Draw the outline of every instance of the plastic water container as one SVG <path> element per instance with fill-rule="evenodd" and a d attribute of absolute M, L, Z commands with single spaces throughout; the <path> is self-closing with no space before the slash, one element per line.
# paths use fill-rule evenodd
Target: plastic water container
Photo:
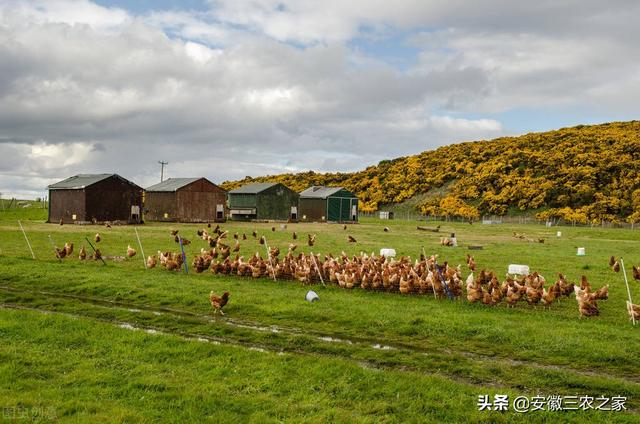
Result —
<path fill-rule="evenodd" d="M 585 256 L 586 254 L 585 248 L 583 247 L 578 247 L 576 256 Z"/>
<path fill-rule="evenodd" d="M 389 257 L 394 257 L 396 256 L 396 252 L 395 249 L 389 248 L 383 248 L 381 249 L 380 250 L 380 256 Z"/>
<path fill-rule="evenodd" d="M 529 271 L 529 266 L 525 265 L 514 264 L 510 264 L 508 267 L 508 272 L 509 274 L 528 275 L 530 270 Z"/>
<path fill-rule="evenodd" d="M 562 235 L 562 232 L 561 231 L 557 231 L 557 236 L 559 239 Z"/>
<path fill-rule="evenodd" d="M 306 295 L 305 299 L 309 302 L 312 302 L 319 301 L 319 297 L 315 291 L 309 290 Z"/>

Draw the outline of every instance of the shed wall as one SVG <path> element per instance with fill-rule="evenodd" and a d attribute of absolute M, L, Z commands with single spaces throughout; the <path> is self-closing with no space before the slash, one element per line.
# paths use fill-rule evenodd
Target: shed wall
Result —
<path fill-rule="evenodd" d="M 299 202 L 300 206 L 300 211 L 299 215 L 302 220 L 307 221 L 315 222 L 322 221 L 327 219 L 327 213 L 326 208 L 327 200 L 319 198 L 300 198 Z"/>
<path fill-rule="evenodd" d="M 177 201 L 175 192 L 145 192 L 145 203 L 144 207 L 146 220 L 155 221 L 174 221 L 178 219 L 176 211 L 176 205 Z M 165 212 L 168 216 L 166 219 L 164 216 Z"/>
<path fill-rule="evenodd" d="M 62 219 L 64 223 L 74 223 L 73 216 L 75 213 L 77 221 L 86 221 L 85 192 L 84 190 L 61 189 L 57 190 L 50 190 L 49 195 L 49 222 L 57 223 Z"/>
<path fill-rule="evenodd" d="M 142 189 L 123 181 L 116 177 L 110 177 L 86 188 L 86 220 L 111 221 L 128 221 L 131 213 L 131 206 L 139 206 L 142 210 Z"/>

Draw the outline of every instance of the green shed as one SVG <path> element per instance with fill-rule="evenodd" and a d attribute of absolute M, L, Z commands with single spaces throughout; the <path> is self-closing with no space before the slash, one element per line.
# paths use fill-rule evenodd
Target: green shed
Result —
<path fill-rule="evenodd" d="M 298 208 L 299 194 L 280 183 L 252 183 L 228 192 L 228 203 L 229 213 L 232 220 L 277 220 L 298 221 Z"/>
<path fill-rule="evenodd" d="M 342 187 L 313 186 L 300 193 L 300 216 L 303 221 L 309 221 L 352 222 L 357 222 L 358 218 L 358 198 L 352 193 Z"/>

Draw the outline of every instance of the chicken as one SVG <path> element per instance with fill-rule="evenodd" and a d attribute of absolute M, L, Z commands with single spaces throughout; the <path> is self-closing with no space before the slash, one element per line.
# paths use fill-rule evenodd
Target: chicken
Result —
<path fill-rule="evenodd" d="M 99 233 L 96 233 L 94 237 L 95 242 L 98 243 L 101 241 L 101 237 Z"/>
<path fill-rule="evenodd" d="M 247 240 L 247 237 L 245 233 L 243 233 L 242 236 L 242 240 Z"/>
<path fill-rule="evenodd" d="M 294 231 L 292 234 L 292 239 L 295 240 L 297 239 L 297 233 Z"/>
<path fill-rule="evenodd" d="M 255 239 L 257 236 L 257 231 L 254 230 L 252 233 L 252 235 Z"/>
<path fill-rule="evenodd" d="M 191 242 L 187 239 L 181 237 L 177 235 L 174 237 L 174 241 L 177 243 L 179 243 L 181 242 L 183 246 L 189 245 Z"/>
<path fill-rule="evenodd" d="M 599 300 L 608 300 L 609 289 L 609 285 L 608 284 L 595 291 L 594 295 L 594 299 Z"/>
<path fill-rule="evenodd" d="M 540 300 L 544 307 L 550 307 L 556 298 L 556 296 L 557 292 L 555 290 L 551 290 L 547 291 L 546 289 L 543 289 L 542 296 Z"/>
<path fill-rule="evenodd" d="M 440 245 L 445 246 L 453 246 L 453 241 L 447 237 L 441 237 L 440 240 Z"/>
<path fill-rule="evenodd" d="M 587 276 L 582 275 L 581 280 L 580 289 L 586 292 L 586 293 L 590 293 L 592 290 L 592 288 L 586 277 Z"/>
<path fill-rule="evenodd" d="M 224 316 L 222 309 L 228 302 L 230 296 L 230 292 L 224 292 L 222 296 L 217 296 L 212 290 L 209 297 L 211 305 L 214 310 L 214 313 L 219 313 Z"/>
<path fill-rule="evenodd" d="M 59 223 L 60 226 L 62 226 L 64 222 L 63 223 L 63 218 L 60 218 Z"/>
<path fill-rule="evenodd" d="M 346 223 L 343 227 L 343 230 L 347 230 L 347 226 Z"/>
<path fill-rule="evenodd" d="M 72 243 L 67 242 L 64 246 L 64 249 L 66 253 L 66 256 L 71 256 L 71 255 L 73 252 L 74 248 L 74 244 Z"/>
<path fill-rule="evenodd" d="M 101 260 L 102 256 L 102 255 L 99 249 L 95 249 L 95 251 L 93 255 L 93 259 L 97 261 L 97 260 Z"/>
<path fill-rule="evenodd" d="M 79 258 L 80 260 L 84 260 L 88 257 L 87 256 L 86 250 L 83 244 L 79 252 Z"/>
<path fill-rule="evenodd" d="M 234 239 L 237 240 L 239 239 L 239 235 L 236 231 L 236 233 L 234 233 Z"/>
<path fill-rule="evenodd" d="M 234 247 L 232 251 L 235 252 L 239 252 L 240 250 L 240 244 L 238 240 L 236 240 Z"/>
<path fill-rule="evenodd" d="M 639 321 L 640 319 L 640 305 L 633 304 L 628 301 L 627 302 L 627 308 L 630 318 L 630 320 L 635 321 Z"/>
<path fill-rule="evenodd" d="M 274 232 L 276 231 L 276 227 L 274 226 L 273 225 L 271 229 L 273 233 Z"/>
<path fill-rule="evenodd" d="M 390 230 L 390 228 L 388 227 L 384 227 L 383 230 L 385 232 L 389 232 Z"/>
<path fill-rule="evenodd" d="M 634 280 L 639 281 L 640 281 L 640 267 L 633 266 L 632 268 L 633 272 L 633 276 Z"/>
<path fill-rule="evenodd" d="M 576 285 L 574 289 L 576 300 L 578 302 L 580 317 L 586 317 L 595 316 L 599 315 L 599 312 L 596 300 L 595 299 L 595 293 L 589 293 Z"/>
<path fill-rule="evenodd" d="M 352 243 L 356 243 L 357 242 L 355 238 L 353 236 L 349 235 L 348 236 L 348 242 Z"/>
<path fill-rule="evenodd" d="M 476 267 L 476 264 L 474 259 L 472 255 L 467 254 L 467 265 L 471 271 L 475 271 Z"/>
<path fill-rule="evenodd" d="M 126 254 L 127 258 L 131 258 L 137 254 L 136 250 L 134 249 L 129 245 L 128 245 Z"/>
<path fill-rule="evenodd" d="M 261 236 L 259 240 L 259 244 L 264 245 L 266 243 L 266 239 L 265 236 Z"/>
<path fill-rule="evenodd" d="M 176 230 L 174 229 L 170 231 L 170 234 L 173 236 L 177 236 L 177 235 L 179 231 L 180 230 Z"/>
<path fill-rule="evenodd" d="M 614 256 L 612 255 L 609 259 L 609 267 L 613 267 L 616 262 L 617 262 Z"/>
<path fill-rule="evenodd" d="M 154 256 L 148 256 L 146 263 L 148 269 L 155 268 L 155 267 L 157 264 L 157 258 L 154 254 Z"/>
<path fill-rule="evenodd" d="M 298 245 L 294 243 L 290 243 L 289 246 L 289 251 L 291 252 L 295 251 L 298 246 Z"/>
<path fill-rule="evenodd" d="M 617 260 L 612 267 L 612 270 L 617 273 L 620 272 L 620 264 Z"/>
<path fill-rule="evenodd" d="M 313 235 L 309 234 L 308 237 L 308 246 L 314 246 L 315 241 L 316 237 L 316 236 L 314 233 Z"/>
<path fill-rule="evenodd" d="M 61 249 L 57 247 L 55 247 L 56 258 L 61 259 L 65 258 L 66 256 L 66 250 L 63 248 Z"/>

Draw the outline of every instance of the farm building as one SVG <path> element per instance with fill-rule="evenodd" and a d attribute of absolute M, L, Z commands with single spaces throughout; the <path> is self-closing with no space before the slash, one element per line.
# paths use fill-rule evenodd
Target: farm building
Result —
<path fill-rule="evenodd" d="M 226 191 L 205 178 L 170 178 L 145 190 L 144 207 L 145 220 L 156 221 L 197 222 L 215 221 L 220 222 L 225 221 L 226 213 Z"/>
<path fill-rule="evenodd" d="M 65 223 L 99 221 L 97 222 L 112 221 L 139 222 L 142 203 L 142 188 L 116 174 L 79 174 L 49 186 L 49 207 L 48 222 L 57 222 L 61 220 Z"/>
<path fill-rule="evenodd" d="M 295 192 L 287 187 L 279 183 L 252 183 L 230 191 L 228 194 L 228 205 L 230 212 L 231 219 L 238 220 L 286 220 L 297 221 L 298 217 L 298 207 L 299 195 Z"/>
<path fill-rule="evenodd" d="M 353 194 L 342 187 L 313 186 L 300 193 L 300 215 L 303 221 L 354 222 L 358 220 L 358 198 Z"/>

